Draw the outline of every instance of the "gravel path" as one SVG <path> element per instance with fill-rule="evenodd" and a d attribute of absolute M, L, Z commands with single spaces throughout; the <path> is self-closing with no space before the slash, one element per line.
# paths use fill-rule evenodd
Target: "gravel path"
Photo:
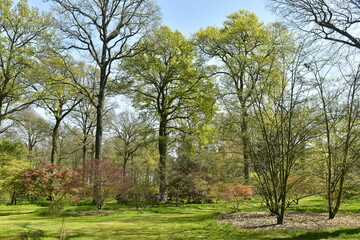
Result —
<path fill-rule="evenodd" d="M 262 231 L 266 230 L 285 229 L 293 229 L 316 230 L 340 226 L 360 227 L 360 214 L 346 215 L 342 215 L 338 214 L 333 220 L 329 220 L 326 213 L 298 212 L 286 212 L 285 215 L 284 224 L 280 225 L 276 224 L 276 217 L 271 215 L 267 212 L 236 212 L 238 213 L 223 214 L 219 217 L 219 221 L 224 223 L 233 225 L 240 228 L 247 229 Z"/>

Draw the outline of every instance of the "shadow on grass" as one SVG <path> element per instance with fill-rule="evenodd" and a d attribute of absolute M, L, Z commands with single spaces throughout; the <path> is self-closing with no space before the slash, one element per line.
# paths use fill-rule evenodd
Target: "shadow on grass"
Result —
<path fill-rule="evenodd" d="M 341 239 L 339 235 L 345 235 L 341 237 L 343 237 L 348 236 L 349 238 L 346 237 L 345 239 L 350 239 L 350 237 L 351 236 L 360 234 L 360 228 L 352 228 L 348 229 L 340 229 L 335 231 L 329 232 L 325 232 L 325 229 L 321 232 L 317 232 L 313 231 L 289 238 L 277 238 L 273 240 L 307 240 L 311 239 L 312 240 L 321 239 L 336 238 Z M 358 239 L 359 236 L 353 236 L 356 238 L 351 238 L 352 239 Z"/>
<path fill-rule="evenodd" d="M 3 216 L 7 216 L 20 215 L 24 215 L 31 214 L 34 212 L 26 212 L 20 213 L 22 212 L 18 213 L 20 212 L 7 212 L 3 213 L 0 213 L 0 217 Z"/>

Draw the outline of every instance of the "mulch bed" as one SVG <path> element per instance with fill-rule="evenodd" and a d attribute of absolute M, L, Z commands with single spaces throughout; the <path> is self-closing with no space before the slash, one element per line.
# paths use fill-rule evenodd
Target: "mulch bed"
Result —
<path fill-rule="evenodd" d="M 284 229 L 292 229 L 315 230 L 319 230 L 325 228 L 329 228 L 341 226 L 360 227 L 360 214 L 346 215 L 342 215 L 338 214 L 335 219 L 329 220 L 327 213 L 299 212 L 285 212 L 284 224 L 276 224 L 276 216 L 271 216 L 269 212 L 236 212 L 238 213 L 223 214 L 219 216 L 219 221 L 228 224 L 230 224 L 243 229 L 249 229 L 259 231 L 269 230 Z"/>

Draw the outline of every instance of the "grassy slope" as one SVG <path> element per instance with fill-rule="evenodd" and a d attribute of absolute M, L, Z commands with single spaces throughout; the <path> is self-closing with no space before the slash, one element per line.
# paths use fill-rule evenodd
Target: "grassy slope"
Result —
<path fill-rule="evenodd" d="M 63 216 L 54 216 L 44 215 L 44 208 L 29 205 L 11 206 L 0 205 L 0 239 L 13 239 L 16 234 L 36 230 L 40 230 L 44 232 L 44 239 L 59 239 L 63 218 L 64 220 L 68 239 L 162 239 L 274 239 L 360 239 L 360 229 L 352 228 L 336 228 L 319 231 L 284 231 L 256 232 L 248 230 L 236 229 L 230 226 L 219 224 L 215 220 L 217 215 L 221 212 L 228 211 L 223 205 L 193 205 L 177 208 L 153 208 L 139 211 L 133 210 L 122 210 L 107 214 L 98 214 L 82 216 L 76 216 L 68 214 Z M 323 209 L 323 203 L 319 200 L 309 200 L 303 204 L 303 209 L 314 211 L 318 211 Z M 360 212 L 360 206 L 359 202 L 350 202 L 343 205 L 348 213 Z M 244 207 L 244 210 L 258 210 L 258 208 Z M 84 207 L 80 207 L 77 209 L 72 208 L 71 210 L 79 210 Z M 111 208 L 119 208 L 116 204 Z"/>

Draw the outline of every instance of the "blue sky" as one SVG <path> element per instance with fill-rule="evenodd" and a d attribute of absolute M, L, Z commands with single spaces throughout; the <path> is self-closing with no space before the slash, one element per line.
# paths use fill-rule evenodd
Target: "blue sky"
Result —
<path fill-rule="evenodd" d="M 227 15 L 239 10 L 247 10 L 255 13 L 261 21 L 267 22 L 275 20 L 275 17 L 269 11 L 265 9 L 265 0 L 155 0 L 161 8 L 163 19 L 163 25 L 167 25 L 174 30 L 177 29 L 185 35 L 188 36 L 202 28 L 212 25 L 213 26 L 221 26 L 222 22 L 225 20 Z M 41 8 L 48 5 L 41 0 L 28 0 L 29 5 Z"/>
<path fill-rule="evenodd" d="M 275 17 L 269 11 L 265 9 L 265 0 L 156 0 L 160 7 L 163 14 L 163 24 L 168 26 L 174 30 L 177 29 L 185 35 L 188 35 L 195 32 L 201 28 L 204 28 L 208 26 L 221 26 L 222 22 L 225 20 L 227 15 L 239 10 L 247 10 L 253 12 L 258 16 L 260 20 L 265 22 L 274 21 Z"/>

